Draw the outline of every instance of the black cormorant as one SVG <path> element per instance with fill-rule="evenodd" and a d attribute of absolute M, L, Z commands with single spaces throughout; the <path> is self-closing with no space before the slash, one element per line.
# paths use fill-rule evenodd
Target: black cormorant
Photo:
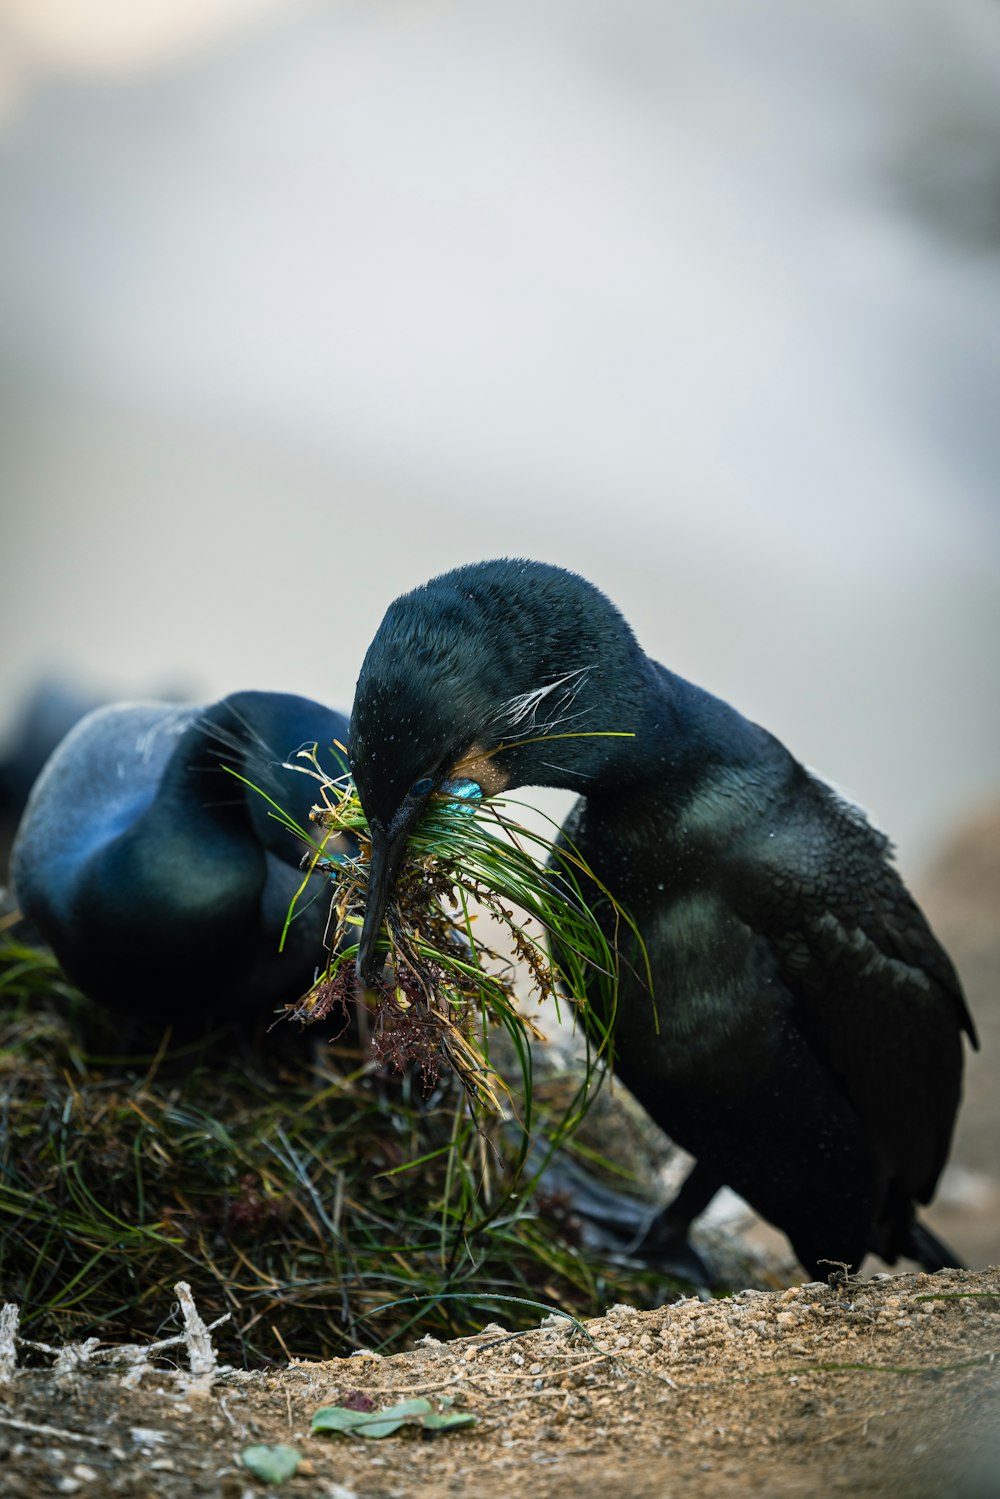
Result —
<path fill-rule="evenodd" d="M 24 915 L 48 942 L 69 978 L 89 997 L 111 1010 L 145 1021 L 189 1023 L 200 1019 L 244 1016 L 300 997 L 326 959 L 323 938 L 329 910 L 328 884 L 315 874 L 278 952 L 290 904 L 302 880 L 303 844 L 274 817 L 267 796 L 306 831 L 310 807 L 319 799 L 319 786 L 310 776 L 281 766 L 302 747 L 316 743 L 320 766 L 333 778 L 345 771 L 333 742 L 346 740 L 347 722 L 340 714 L 302 697 L 248 690 L 207 705 L 121 704 L 100 708 L 80 721 L 50 757 L 30 796 L 13 848 L 11 868 L 15 896 Z M 226 772 L 229 766 L 265 795 Z"/>
<path fill-rule="evenodd" d="M 591 584 L 555 566 L 506 559 L 462 567 L 406 594 L 391 604 L 362 664 L 351 721 L 349 758 L 373 837 L 368 903 L 357 965 L 364 984 L 380 982 L 376 939 L 409 831 L 444 778 L 468 777 L 490 794 L 526 784 L 569 788 L 579 794 L 563 832 L 638 924 L 652 965 L 651 995 L 634 952 L 625 952 L 613 1048 L 617 1073 L 658 1123 L 697 1161 L 653 1236 L 675 1260 L 685 1247 L 690 1222 L 726 1183 L 787 1235 L 801 1263 L 815 1275 L 830 1261 L 857 1267 L 869 1250 L 891 1262 L 905 1253 L 932 1270 L 956 1260 L 915 1217 L 914 1204 L 930 1201 L 948 1152 L 960 1092 L 963 1032 L 976 1039 L 954 969 L 892 866 L 890 843 L 859 811 L 801 765 L 774 736 L 646 656 L 619 611 Z"/>

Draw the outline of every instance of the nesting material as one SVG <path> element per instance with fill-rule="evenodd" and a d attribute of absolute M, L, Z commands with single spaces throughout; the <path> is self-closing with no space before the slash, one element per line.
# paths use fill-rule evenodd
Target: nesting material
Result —
<path fill-rule="evenodd" d="M 319 781 L 321 797 L 311 816 L 318 834 L 305 863 L 309 874 L 326 869 L 335 885 L 329 935 L 331 955 L 324 974 L 291 1013 L 305 1024 L 338 1013 L 346 1027 L 352 1003 L 361 1007 L 375 1058 L 399 1068 L 419 1067 L 429 1091 L 444 1064 L 460 1078 L 474 1110 L 498 1113 L 513 1105 L 511 1090 L 490 1058 L 490 1031 L 501 1026 L 511 1040 L 521 1066 L 524 1098 L 530 1098 L 530 1043 L 542 1035 L 523 1007 L 524 1000 L 563 1002 L 583 1018 L 596 1056 L 608 1047 L 614 1011 L 619 955 L 581 893 L 584 881 L 603 904 L 614 928 L 635 926 L 572 849 L 519 823 L 510 799 L 483 800 L 479 786 L 471 780 L 445 781 L 411 834 L 391 895 L 379 947 L 386 960 L 384 985 L 376 992 L 358 987 L 355 962 L 367 896 L 370 844 L 367 821 L 350 775 L 333 782 L 320 771 L 314 755 L 305 752 L 306 771 Z M 330 845 L 345 838 L 358 848 L 358 855 L 329 857 Z M 492 940 L 483 936 L 483 913 L 496 924 Z M 596 1007 L 586 998 L 601 993 Z"/>

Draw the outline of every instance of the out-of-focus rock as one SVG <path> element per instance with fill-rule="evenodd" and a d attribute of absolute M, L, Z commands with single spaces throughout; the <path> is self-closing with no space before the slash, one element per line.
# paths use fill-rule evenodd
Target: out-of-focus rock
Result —
<path fill-rule="evenodd" d="M 975 1267 L 1000 1263 L 1000 1090 L 997 1086 L 997 1068 L 1000 1055 L 1000 802 L 984 805 L 959 826 L 929 870 L 916 895 L 959 971 L 980 1038 L 980 1052 L 968 1055 L 964 1103 L 960 1110 L 951 1161 L 928 1221 Z"/>

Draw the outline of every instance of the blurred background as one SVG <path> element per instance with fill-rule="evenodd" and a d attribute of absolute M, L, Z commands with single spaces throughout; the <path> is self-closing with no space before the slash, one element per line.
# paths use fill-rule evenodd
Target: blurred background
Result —
<path fill-rule="evenodd" d="M 995 0 L 755 0 L 134 0 L 0 0 L 0 487 L 4 508 L 0 728 L 42 673 L 109 695 L 217 695 L 245 685 L 296 690 L 348 709 L 363 651 L 393 596 L 458 562 L 499 555 L 530 555 L 582 571 L 621 605 L 650 654 L 733 702 L 857 797 L 896 839 L 905 876 L 930 892 L 963 838 L 996 874 L 1000 601 L 1000 7 Z M 972 879 L 989 975 L 974 986 L 995 993 L 998 880 Z"/>

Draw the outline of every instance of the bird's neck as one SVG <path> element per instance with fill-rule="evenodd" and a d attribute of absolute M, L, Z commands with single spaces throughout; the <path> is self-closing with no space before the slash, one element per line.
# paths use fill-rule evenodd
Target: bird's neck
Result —
<path fill-rule="evenodd" d="M 161 818 L 169 831 L 187 839 L 195 855 L 199 841 L 205 843 L 205 857 L 222 860 L 252 844 L 297 867 L 305 845 L 283 826 L 282 813 L 307 833 L 311 805 L 319 799 L 319 783 L 307 773 L 309 763 L 302 761 L 303 770 L 291 768 L 284 760 L 309 739 L 321 743 L 328 726 L 323 710 L 304 702 L 300 711 L 294 698 L 281 698 L 277 717 L 267 694 L 248 692 L 230 695 L 190 727 L 164 771 L 161 792 L 149 810 L 149 819 Z M 329 774 L 336 774 L 325 745 L 320 751 L 321 762 Z"/>
<path fill-rule="evenodd" d="M 750 771 L 786 754 L 773 736 L 743 716 L 728 703 L 651 661 L 649 665 L 657 681 L 657 690 L 650 693 L 651 712 L 649 726 L 650 751 L 656 745 L 657 776 L 676 789 L 694 788 L 698 783 L 721 772 Z"/>
<path fill-rule="evenodd" d="M 643 655 L 628 676 L 619 676 L 601 709 L 602 727 L 608 736 L 580 741 L 588 747 L 585 773 L 558 783 L 589 797 L 638 795 L 662 805 L 666 799 L 677 806 L 713 778 L 733 773 L 751 775 L 783 751 L 775 739 L 722 701 Z"/>

